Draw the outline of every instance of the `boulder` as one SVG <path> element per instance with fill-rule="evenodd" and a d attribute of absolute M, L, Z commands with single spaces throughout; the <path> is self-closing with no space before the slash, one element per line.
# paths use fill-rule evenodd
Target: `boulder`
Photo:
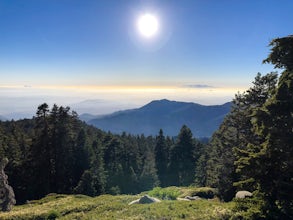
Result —
<path fill-rule="evenodd" d="M 160 200 L 156 198 L 148 196 L 149 195 L 144 195 L 143 197 L 139 199 L 139 203 L 142 204 L 146 204 L 160 202 Z"/>
<path fill-rule="evenodd" d="M 248 191 L 238 191 L 235 196 L 235 198 L 242 199 L 248 197 L 252 197 L 252 193 Z"/>
<path fill-rule="evenodd" d="M 153 197 L 147 196 L 149 195 L 145 195 L 139 199 L 133 201 L 129 203 L 129 205 L 136 204 L 147 204 L 161 202 L 159 199 Z"/>
<path fill-rule="evenodd" d="M 8 159 L 6 158 L 2 158 L 0 162 L 0 206 L 2 211 L 10 211 L 15 203 L 16 203 L 15 198 L 14 192 L 12 187 L 8 185 L 8 176 L 5 174 L 4 169 L 8 162 Z"/>

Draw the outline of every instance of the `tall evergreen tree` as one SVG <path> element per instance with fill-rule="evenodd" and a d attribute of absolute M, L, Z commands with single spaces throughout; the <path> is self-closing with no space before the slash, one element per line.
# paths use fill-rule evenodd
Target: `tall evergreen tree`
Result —
<path fill-rule="evenodd" d="M 169 156 L 169 149 L 167 145 L 165 137 L 162 129 L 160 129 L 159 134 L 156 138 L 155 155 L 156 169 L 157 167 L 158 176 L 160 183 L 161 186 L 164 187 L 168 185 L 167 175 L 168 170 Z"/>
<path fill-rule="evenodd" d="M 247 174 L 247 178 L 256 183 L 259 187 L 260 192 L 264 195 L 265 206 L 264 208 L 268 218 L 274 218 L 279 217 L 285 219 L 293 218 L 293 203 L 292 199 L 293 183 L 292 177 L 293 175 L 293 164 L 292 160 L 293 156 L 293 35 L 282 38 L 277 38 L 271 42 L 272 52 L 264 62 L 268 62 L 273 64 L 278 68 L 285 68 L 281 75 L 275 94 L 261 107 L 254 110 L 252 117 L 252 121 L 254 128 L 254 132 L 262 138 L 258 145 L 253 142 L 248 145 L 248 152 L 245 157 L 238 161 L 238 170 Z"/>
<path fill-rule="evenodd" d="M 100 143 L 100 140 L 98 139 L 93 142 L 93 144 L 92 148 L 94 152 L 91 164 L 90 169 L 93 179 L 93 184 L 95 191 L 96 195 L 99 195 L 105 192 L 106 184 L 106 177 L 107 179 L 105 168 L 104 159 L 104 153 Z"/>
<path fill-rule="evenodd" d="M 58 193 L 70 193 L 73 189 L 73 177 L 74 157 L 73 152 L 74 146 L 74 142 L 76 138 L 73 129 L 73 121 L 76 120 L 76 116 L 70 112 L 70 107 L 58 107 L 58 119 L 56 124 L 54 125 L 57 132 L 56 134 L 55 143 L 56 155 L 54 155 L 56 158 L 56 173 L 55 177 L 56 183 L 56 189 Z"/>
<path fill-rule="evenodd" d="M 155 164 L 155 157 L 151 151 L 147 151 L 145 154 L 143 169 L 139 179 L 139 186 L 140 191 L 143 191 L 150 190 L 155 187 L 159 185 L 159 180 L 157 174 L 157 170 Z"/>
<path fill-rule="evenodd" d="M 207 157 L 208 159 L 207 153 L 205 149 L 203 149 L 197 161 L 196 160 L 195 177 L 195 185 L 201 187 L 205 186 L 207 181 L 206 169 L 207 165 Z"/>
<path fill-rule="evenodd" d="M 123 180 L 124 175 L 122 163 L 123 154 L 124 154 L 123 150 L 123 146 L 119 138 L 117 137 L 112 137 L 109 142 L 107 141 L 106 143 L 104 157 L 105 167 L 107 174 L 107 186 L 106 191 L 113 194 L 121 193 L 123 189 L 122 188 L 123 182 L 120 180 Z"/>
<path fill-rule="evenodd" d="M 45 103 L 39 106 L 36 114 L 35 137 L 34 137 L 30 155 L 28 160 L 29 166 L 29 177 L 30 181 L 28 184 L 28 190 L 31 198 L 39 198 L 49 193 L 50 191 L 50 179 L 51 163 L 49 155 L 50 155 L 50 139 L 48 119 L 49 115 L 49 106 Z"/>
<path fill-rule="evenodd" d="M 271 97 L 277 81 L 277 73 L 272 73 L 262 76 L 258 72 L 252 87 L 242 94 L 236 94 L 231 111 L 224 120 L 219 129 L 213 136 L 207 149 L 207 153 L 206 184 L 218 188 L 221 199 L 227 201 L 232 199 L 236 189 L 233 183 L 243 179 L 244 172 L 239 176 L 236 171 L 235 161 L 241 158 L 246 151 L 247 145 L 250 141 L 259 142 L 260 137 L 256 136 L 252 131 L 251 115 L 253 110 L 263 105 L 267 99 Z M 253 190 L 252 186 L 246 185 L 246 190 Z"/>
<path fill-rule="evenodd" d="M 80 130 L 75 141 L 75 142 L 73 150 L 73 179 L 72 184 L 73 186 L 77 185 L 77 184 L 85 170 L 88 170 L 90 167 L 91 151 L 86 135 L 84 128 L 83 130 Z"/>
<path fill-rule="evenodd" d="M 96 196 L 97 194 L 94 184 L 94 182 L 93 173 L 88 170 L 85 170 L 81 177 L 81 178 L 78 184 L 74 190 L 77 193 L 90 196 Z"/>
<path fill-rule="evenodd" d="M 228 201 L 232 199 L 235 193 L 235 189 L 233 186 L 233 182 L 235 179 L 235 169 L 234 164 L 235 158 L 233 154 L 232 149 L 237 143 L 237 129 L 233 126 L 231 116 L 227 116 L 221 125 L 218 131 L 215 132 L 206 150 L 207 157 L 206 172 L 206 185 L 211 187 L 218 188 L 220 198 L 225 201 Z"/>
<path fill-rule="evenodd" d="M 170 164 L 169 169 L 171 180 L 170 179 L 172 185 L 179 186 L 187 186 L 193 183 L 194 179 L 195 167 L 195 147 L 191 131 L 185 124 L 181 129 L 176 143 L 172 149 L 171 148 Z"/>

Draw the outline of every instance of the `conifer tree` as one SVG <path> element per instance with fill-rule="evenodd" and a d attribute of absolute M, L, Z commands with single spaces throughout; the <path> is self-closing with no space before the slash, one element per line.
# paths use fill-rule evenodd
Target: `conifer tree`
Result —
<path fill-rule="evenodd" d="M 143 169 L 139 179 L 139 187 L 140 191 L 143 191 L 150 190 L 155 187 L 159 185 L 159 181 L 155 164 L 155 158 L 152 152 L 149 151 L 145 153 L 145 157 L 144 162 Z"/>
<path fill-rule="evenodd" d="M 80 130 L 75 141 L 74 147 L 73 150 L 73 178 L 72 183 L 74 187 L 78 182 L 83 174 L 86 169 L 87 171 L 90 167 L 90 162 L 91 152 L 88 145 L 89 145 L 87 139 L 86 134 L 84 129 Z"/>
<path fill-rule="evenodd" d="M 169 154 L 169 150 L 167 146 L 166 140 L 162 129 L 160 129 L 159 134 L 156 138 L 155 153 L 156 169 L 157 167 L 158 176 L 160 183 L 161 186 L 164 187 L 168 185 L 167 176 L 168 169 L 168 165 L 169 159 L 168 161 Z"/>
<path fill-rule="evenodd" d="M 277 73 L 270 73 L 263 76 L 259 73 L 258 73 L 253 83 L 252 87 L 242 94 L 238 93 L 233 101 L 231 112 L 226 117 L 218 130 L 214 134 L 207 148 L 207 154 L 206 183 L 207 185 L 218 188 L 220 197 L 223 200 L 228 201 L 232 199 L 235 193 L 236 187 L 232 185 L 235 182 L 239 182 L 238 186 L 241 185 L 239 181 L 245 179 L 245 172 L 240 174 L 236 172 L 235 160 L 238 163 L 243 160 L 244 153 L 247 153 L 247 146 L 249 142 L 259 142 L 260 137 L 254 134 L 252 131 L 251 115 L 254 109 L 261 107 L 267 99 L 271 97 L 277 81 Z M 244 189 L 249 190 L 253 190 L 252 186 L 247 183 Z"/>
<path fill-rule="evenodd" d="M 90 196 L 95 196 L 97 194 L 94 185 L 94 179 L 92 174 L 93 173 L 88 170 L 85 170 L 83 174 L 80 181 L 77 186 L 74 190 L 76 193 L 81 194 L 87 195 Z"/>
<path fill-rule="evenodd" d="M 90 171 L 93 178 L 92 177 L 93 182 L 93 186 L 95 190 L 95 195 L 99 195 L 105 192 L 106 184 L 106 174 L 104 161 L 103 156 L 104 158 L 103 150 L 98 139 L 93 142 L 92 150 L 94 151 L 90 168 Z"/>
<path fill-rule="evenodd" d="M 123 151 L 123 146 L 119 138 L 117 137 L 112 137 L 109 142 L 107 141 L 106 143 L 104 155 L 105 168 L 107 173 L 107 186 L 106 191 L 112 194 L 115 194 L 123 192 L 122 186 L 123 184 L 121 180 L 123 180 L 124 174 L 122 164 L 122 160 L 124 152 Z"/>
<path fill-rule="evenodd" d="M 49 154 L 50 156 L 50 140 L 48 119 L 49 115 L 49 106 L 45 103 L 38 107 L 36 115 L 35 136 L 32 145 L 28 163 L 29 163 L 29 176 L 30 181 L 28 184 L 28 190 L 31 198 L 39 198 L 49 193 L 50 191 L 50 172 L 51 166 L 50 159 Z"/>
<path fill-rule="evenodd" d="M 263 195 L 265 203 L 265 207 L 263 207 L 268 218 L 278 218 L 288 219 L 293 218 L 293 204 L 292 200 L 293 182 L 292 178 L 293 174 L 293 164 L 292 160 L 293 156 L 293 35 L 271 41 L 272 51 L 268 58 L 264 61 L 274 64 L 276 68 L 284 68 L 275 93 L 264 105 L 253 112 L 252 121 L 254 128 L 254 132 L 262 138 L 260 144 L 250 143 L 248 147 L 249 152 L 246 157 L 242 158 L 242 163 L 238 164 L 239 171 L 249 173 L 248 177 L 258 185 L 260 191 Z"/>
<path fill-rule="evenodd" d="M 171 179 L 170 182 L 171 185 L 180 186 L 187 186 L 193 183 L 194 179 L 195 167 L 195 159 L 194 155 L 195 147 L 191 131 L 186 125 L 182 126 L 182 127 L 178 136 L 178 140 L 174 146 L 171 150 L 170 163 L 169 170 Z"/>

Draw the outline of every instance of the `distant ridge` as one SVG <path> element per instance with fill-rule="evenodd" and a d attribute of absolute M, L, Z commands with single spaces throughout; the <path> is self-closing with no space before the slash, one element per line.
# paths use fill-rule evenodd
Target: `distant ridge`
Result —
<path fill-rule="evenodd" d="M 7 120 L 4 116 L 0 115 L 0 121 L 6 121 Z"/>
<path fill-rule="evenodd" d="M 230 111 L 231 101 L 222 105 L 216 105 L 206 106 L 189 102 L 183 102 L 171 101 L 164 99 L 153 101 L 145 105 L 140 108 L 116 112 L 112 114 L 89 120 L 88 123 L 93 125 L 103 130 L 119 134 L 125 132 L 132 134 L 157 135 L 160 129 L 163 129 L 165 135 L 176 136 L 179 132 L 181 127 L 185 124 L 191 129 L 194 136 L 197 137 L 210 137 L 219 126 L 228 112 Z"/>

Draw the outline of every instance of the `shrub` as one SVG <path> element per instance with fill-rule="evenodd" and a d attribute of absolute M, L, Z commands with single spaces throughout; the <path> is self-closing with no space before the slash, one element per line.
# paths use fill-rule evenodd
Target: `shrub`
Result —
<path fill-rule="evenodd" d="M 55 220 L 57 218 L 61 216 L 61 214 L 57 211 L 55 210 L 53 210 L 49 212 L 46 219 L 49 220 Z"/>
<path fill-rule="evenodd" d="M 233 210 L 235 214 L 233 219 L 240 219 L 238 218 L 250 220 L 251 219 L 264 219 L 264 213 L 262 212 L 262 208 L 264 205 L 264 203 L 262 199 L 255 197 L 251 197 L 253 198 L 235 199 L 234 200 L 235 202 L 235 206 Z"/>
<path fill-rule="evenodd" d="M 192 196 L 198 196 L 202 198 L 209 199 L 211 199 L 217 196 L 217 190 L 215 188 L 205 187 L 201 187 L 197 188 L 195 187 L 191 187 L 186 189 L 185 188 L 183 195 L 182 193 L 181 197 Z"/>
<path fill-rule="evenodd" d="M 207 187 L 201 187 L 200 189 L 199 187 L 193 196 L 198 196 L 202 198 L 209 199 L 211 199 L 215 197 L 217 193 L 216 189 Z"/>
<path fill-rule="evenodd" d="M 180 190 L 176 187 L 160 188 L 162 187 L 155 187 L 154 189 L 148 192 L 149 195 L 155 197 L 165 200 L 176 200 L 177 197 L 181 194 Z"/>
<path fill-rule="evenodd" d="M 115 187 L 111 187 L 109 190 L 109 194 L 113 195 L 117 195 L 121 194 L 121 190 L 120 190 L 119 186 L 113 186 Z"/>

